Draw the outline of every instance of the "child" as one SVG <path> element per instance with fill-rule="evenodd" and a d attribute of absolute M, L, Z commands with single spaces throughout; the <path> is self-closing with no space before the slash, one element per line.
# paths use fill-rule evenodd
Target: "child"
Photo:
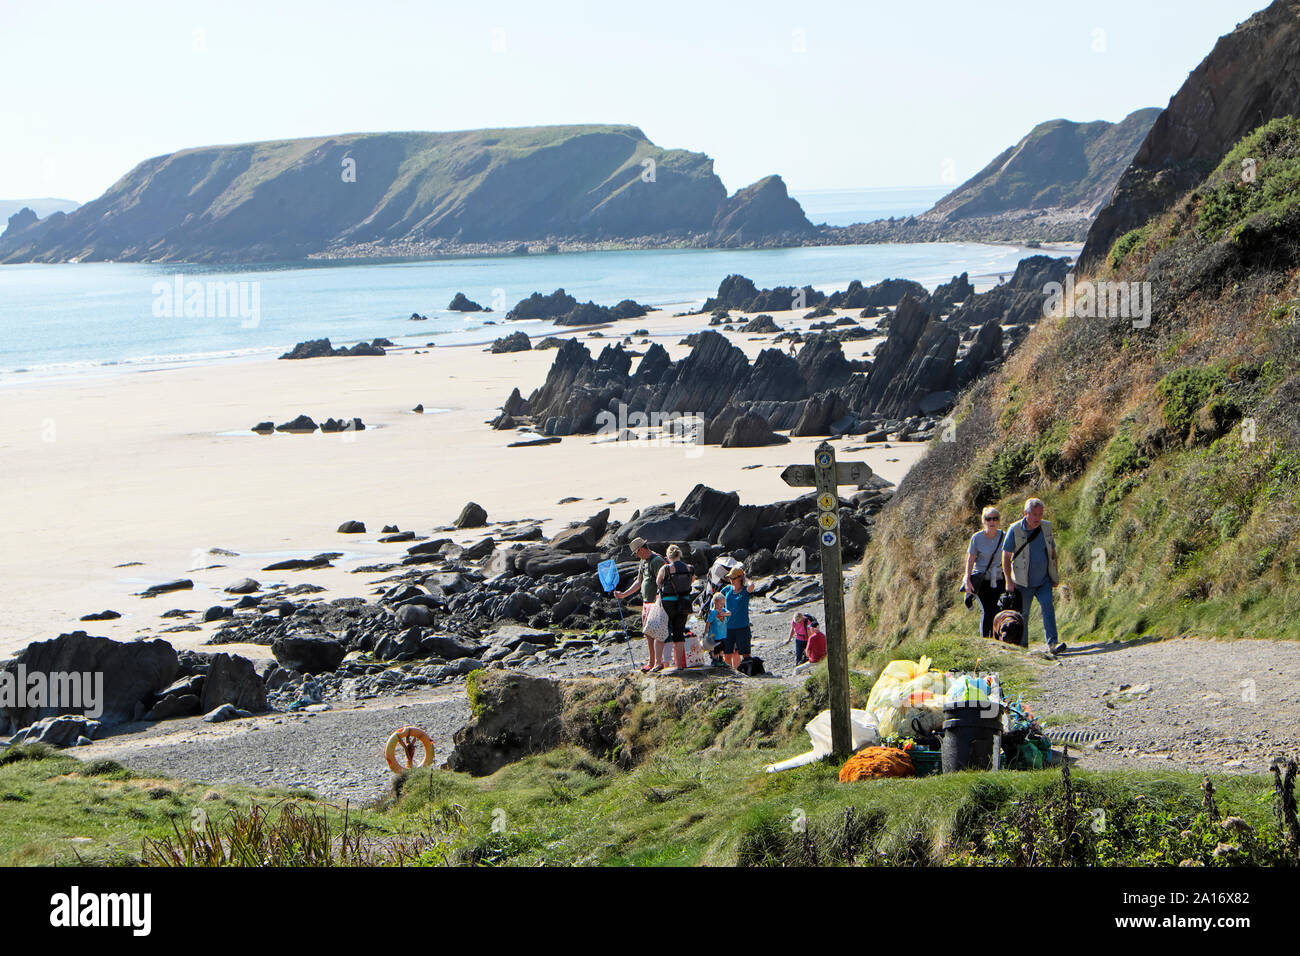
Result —
<path fill-rule="evenodd" d="M 806 655 L 806 660 L 795 668 L 795 673 L 801 673 L 810 669 L 827 656 L 826 637 L 815 618 L 809 615 L 806 619 L 807 642 L 805 651 Z"/>
<path fill-rule="evenodd" d="M 807 640 L 808 616 L 798 611 L 794 616 L 789 635 L 783 644 L 788 643 L 793 639 L 795 650 L 795 667 L 802 663 L 807 659 L 805 651 Z"/>
<path fill-rule="evenodd" d="M 726 608 L 726 598 L 720 591 L 713 594 L 712 605 L 707 616 L 708 635 L 714 643 L 711 649 L 711 655 L 713 666 L 718 667 L 724 667 L 728 666 L 723 657 L 723 647 L 725 639 L 727 626 L 726 620 L 730 615 Z"/>
<path fill-rule="evenodd" d="M 806 650 L 807 661 L 811 664 L 816 664 L 827 656 L 826 636 L 815 619 L 810 617 L 808 621 L 808 638 Z"/>

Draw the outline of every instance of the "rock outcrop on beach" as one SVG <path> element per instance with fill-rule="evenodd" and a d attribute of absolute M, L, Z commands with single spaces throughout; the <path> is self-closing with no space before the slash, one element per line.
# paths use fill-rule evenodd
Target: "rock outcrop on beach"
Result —
<path fill-rule="evenodd" d="M 338 356 L 381 356 L 387 354 L 377 338 L 370 343 L 360 342 L 351 347 L 345 346 L 333 347 L 328 337 L 321 339 L 299 342 L 289 351 L 280 355 L 280 359 L 292 360 Z"/>
<path fill-rule="evenodd" d="M 778 348 L 766 349 L 753 362 L 721 333 L 708 328 L 689 337 L 692 352 L 675 363 L 659 343 L 650 346 L 633 369 L 633 358 L 620 344 L 606 346 L 596 358 L 575 338 L 560 346 L 545 382 L 526 399 L 515 389 L 492 424 L 500 430 L 530 427 L 545 436 L 600 433 L 615 437 L 674 434 L 682 440 L 733 447 L 769 444 L 783 439 L 772 432 L 797 428 L 800 435 L 831 435 L 872 431 L 929 433 L 932 426 L 904 419 L 942 413 L 954 400 L 957 392 L 996 366 L 1018 339 L 1003 343 L 1002 326 L 1032 325 L 1042 317 L 1048 282 L 1063 280 L 1069 260 L 1037 256 L 1024 259 L 1010 280 L 982 295 L 974 294 L 967 277 L 961 275 L 940 286 L 933 298 L 918 284 L 892 279 L 866 288 L 856 281 L 846 292 L 829 297 L 813 288 L 805 291 L 815 302 L 838 298 L 843 307 L 857 308 L 891 300 L 898 304 L 886 323 L 888 331 L 872 362 L 849 362 L 840 341 L 870 334 L 849 319 L 850 327 L 806 334 L 796 359 Z M 760 290 L 744 275 L 726 277 L 707 309 L 748 306 L 798 294 L 794 288 Z"/>
<path fill-rule="evenodd" d="M 559 325 L 581 326 L 602 324 L 621 319 L 643 317 L 651 308 L 629 299 L 623 300 L 611 307 L 602 306 L 590 301 L 583 304 L 560 288 L 548 295 L 536 291 L 516 304 L 505 316 L 507 321 L 535 319 L 550 321 Z"/>
<path fill-rule="evenodd" d="M 489 349 L 492 353 L 497 354 L 531 350 L 532 346 L 529 336 L 524 332 L 518 331 L 494 340 Z"/>
<path fill-rule="evenodd" d="M 458 291 L 453 298 L 447 307 L 449 311 L 470 312 L 478 312 L 485 311 L 481 305 L 465 296 L 463 292 Z"/>
<path fill-rule="evenodd" d="M 56 212 L 35 222 L 23 214 L 0 239 L 0 261 L 171 261 L 224 262 L 281 260 L 317 255 L 367 255 L 448 252 L 492 243 L 527 252 L 529 240 L 555 247 L 558 241 L 701 242 L 709 246 L 794 243 L 814 230 L 779 178 L 772 175 L 730 196 L 705 154 L 657 147 L 635 126 L 587 125 L 440 132 L 367 133 L 189 149 L 143 161 L 95 200 L 69 213 Z"/>
<path fill-rule="evenodd" d="M 1186 192 L 1201 182 L 1244 135 L 1274 118 L 1300 114 L 1300 1 L 1277 0 L 1218 40 L 1211 52 L 1195 69 L 1155 121 L 1087 233 L 1087 242 L 1079 260 L 1081 269 L 1099 267 L 1118 238 L 1168 210 Z"/>
<path fill-rule="evenodd" d="M 17 703 L 0 708 L 0 717 L 7 719 L 12 732 L 42 718 L 70 714 L 85 714 L 93 709 L 100 710 L 93 717 L 106 725 L 129 721 L 139 716 L 137 705 L 172 682 L 179 668 L 176 650 L 164 640 L 153 640 L 125 643 L 76 631 L 50 640 L 33 642 L 0 666 L 5 678 L 16 686 L 20 674 L 67 675 L 71 679 L 51 688 L 47 675 L 42 701 L 34 701 L 32 693 L 25 693 L 22 707 Z M 76 700 L 52 700 L 55 695 L 62 697 L 75 696 Z"/>
<path fill-rule="evenodd" d="M 1024 138 L 995 157 L 986 167 L 920 215 L 820 230 L 824 236 L 839 236 L 842 242 L 915 242 L 969 240 L 992 241 L 1082 241 L 1098 209 L 1105 202 L 1160 113 L 1155 107 L 1137 110 L 1119 122 L 1080 122 L 1058 119 L 1038 124 Z"/>

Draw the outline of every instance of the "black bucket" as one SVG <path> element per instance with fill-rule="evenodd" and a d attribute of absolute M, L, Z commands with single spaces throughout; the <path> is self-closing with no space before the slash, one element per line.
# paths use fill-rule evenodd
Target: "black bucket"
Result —
<path fill-rule="evenodd" d="M 995 703 L 948 703 L 944 708 L 945 717 L 942 749 L 942 772 L 949 773 L 966 769 L 993 769 L 994 741 L 1001 728 L 1000 710 Z"/>

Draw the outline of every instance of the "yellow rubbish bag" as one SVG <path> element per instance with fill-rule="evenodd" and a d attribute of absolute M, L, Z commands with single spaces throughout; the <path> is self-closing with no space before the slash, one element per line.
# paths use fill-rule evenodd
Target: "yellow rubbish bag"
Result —
<path fill-rule="evenodd" d="M 930 669 L 931 659 L 923 656 L 919 661 L 895 660 L 886 667 L 871 690 L 865 710 L 876 720 L 881 737 L 899 736 L 910 737 L 919 732 L 932 732 L 942 727 L 943 715 L 942 706 L 946 688 L 945 674 Z"/>

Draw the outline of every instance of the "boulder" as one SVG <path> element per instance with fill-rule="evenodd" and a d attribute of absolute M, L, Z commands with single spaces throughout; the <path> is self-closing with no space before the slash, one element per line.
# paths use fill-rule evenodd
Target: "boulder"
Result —
<path fill-rule="evenodd" d="M 150 721 L 157 721 L 195 715 L 201 710 L 201 700 L 199 696 L 192 694 L 174 694 L 168 695 L 159 700 L 150 711 L 146 713 L 144 719 Z"/>
<path fill-rule="evenodd" d="M 745 412 L 734 420 L 721 444 L 723 448 L 738 447 L 753 447 L 787 443 L 791 440 L 788 437 L 776 434 L 765 419 L 752 412 Z"/>
<path fill-rule="evenodd" d="M 191 579 L 179 579 L 150 586 L 140 592 L 139 596 L 149 598 L 155 597 L 161 594 L 179 590 L 193 589 L 193 583 Z"/>
<path fill-rule="evenodd" d="M 487 648 L 483 645 L 470 643 L 462 640 L 454 635 L 431 635 L 420 638 L 420 648 L 425 655 L 441 657 L 446 660 L 456 660 L 466 658 L 475 658 L 482 654 Z"/>
<path fill-rule="evenodd" d="M 608 526 L 610 510 L 607 508 L 585 521 L 557 533 L 549 544 L 553 549 L 571 552 L 592 552 L 597 550 L 598 543 L 605 533 Z"/>
<path fill-rule="evenodd" d="M 27 743 L 41 743 L 60 748 L 78 744 L 80 738 L 93 739 L 101 726 L 101 722 L 78 715 L 63 715 L 42 718 L 13 736 L 10 744 Z"/>
<path fill-rule="evenodd" d="M 276 431 L 294 433 L 310 433 L 315 431 L 318 426 L 308 415 L 301 414 L 293 420 L 276 426 Z"/>
<path fill-rule="evenodd" d="M 487 525 L 487 513 L 480 505 L 471 501 L 465 505 L 454 523 L 454 527 L 461 529 L 481 527 Z"/>
<path fill-rule="evenodd" d="M 220 652 L 212 657 L 203 686 L 200 709 L 206 712 L 226 704 L 251 712 L 263 712 L 267 710 L 266 687 L 252 662 L 245 658 Z"/>
<path fill-rule="evenodd" d="M 766 334 L 777 333 L 782 331 L 771 315 L 763 314 L 756 317 L 742 327 L 740 331 L 743 333 Z"/>
<path fill-rule="evenodd" d="M 422 636 L 420 627 L 411 627 L 395 635 L 386 635 L 377 642 L 372 653 L 377 660 L 394 660 L 399 661 L 412 660 L 422 654 L 421 643 Z"/>
<path fill-rule="evenodd" d="M 793 437 L 830 435 L 833 431 L 832 423 L 842 418 L 848 410 L 845 400 L 838 392 L 828 391 L 813 396 L 805 403 L 803 411 L 798 421 L 789 433 Z"/>
<path fill-rule="evenodd" d="M 395 615 L 398 626 L 404 628 L 423 626 L 431 626 L 436 623 L 436 615 L 430 607 L 422 604 L 404 604 L 398 608 Z"/>
<path fill-rule="evenodd" d="M 91 613 L 83 616 L 78 620 L 85 621 L 97 621 L 119 619 L 121 614 L 113 610 L 106 609 L 105 611 Z"/>
<path fill-rule="evenodd" d="M 238 708 L 228 703 L 223 704 L 207 713 L 202 717 L 203 721 L 213 723 L 226 721 L 239 718 L 240 714 Z"/>
<path fill-rule="evenodd" d="M 346 654 L 346 647 L 337 640 L 305 633 L 295 632 L 275 639 L 271 645 L 271 651 L 276 660 L 282 667 L 307 674 L 328 673 L 336 670 Z"/>
<path fill-rule="evenodd" d="M 516 331 L 494 341 L 489 349 L 492 353 L 497 354 L 531 350 L 532 346 L 529 336 L 524 331 Z"/>
<path fill-rule="evenodd" d="M 477 776 L 487 775 L 530 753 L 542 752 L 560 744 L 562 737 L 559 716 L 562 709 L 561 687 L 557 681 L 531 677 L 515 672 L 505 673 L 488 671 L 479 682 L 478 716 L 455 733 L 453 749 L 446 762 L 446 769 L 464 772 Z"/>
<path fill-rule="evenodd" d="M 463 548 L 459 556 L 462 561 L 477 561 L 487 557 L 493 552 L 495 545 L 493 538 L 486 537 L 474 543 Z"/>
<path fill-rule="evenodd" d="M 14 701 L 0 708 L 0 717 L 7 717 L 11 726 L 21 728 L 45 717 L 83 713 L 110 725 L 133 719 L 138 704 L 172 683 L 179 669 L 177 654 L 173 646 L 162 640 L 121 642 L 76 631 L 51 640 L 31 643 L 13 658 L 0 664 L 0 681 L 9 680 L 17 683 L 19 676 L 36 674 L 89 675 L 90 688 L 84 678 L 74 686 L 63 685 L 59 691 L 62 700 L 52 701 L 54 688 L 49 688 L 44 701 L 33 699 L 30 689 L 26 701 L 19 701 L 6 694 L 1 699 Z"/>
<path fill-rule="evenodd" d="M 291 360 L 331 356 L 336 353 L 328 337 L 320 339 L 304 341 L 296 344 L 293 349 L 279 356 L 280 359 L 291 359 Z"/>
<path fill-rule="evenodd" d="M 260 584 L 256 580 L 249 578 L 243 578 L 227 586 L 224 590 L 226 593 L 242 595 L 250 594 L 260 590 Z"/>

